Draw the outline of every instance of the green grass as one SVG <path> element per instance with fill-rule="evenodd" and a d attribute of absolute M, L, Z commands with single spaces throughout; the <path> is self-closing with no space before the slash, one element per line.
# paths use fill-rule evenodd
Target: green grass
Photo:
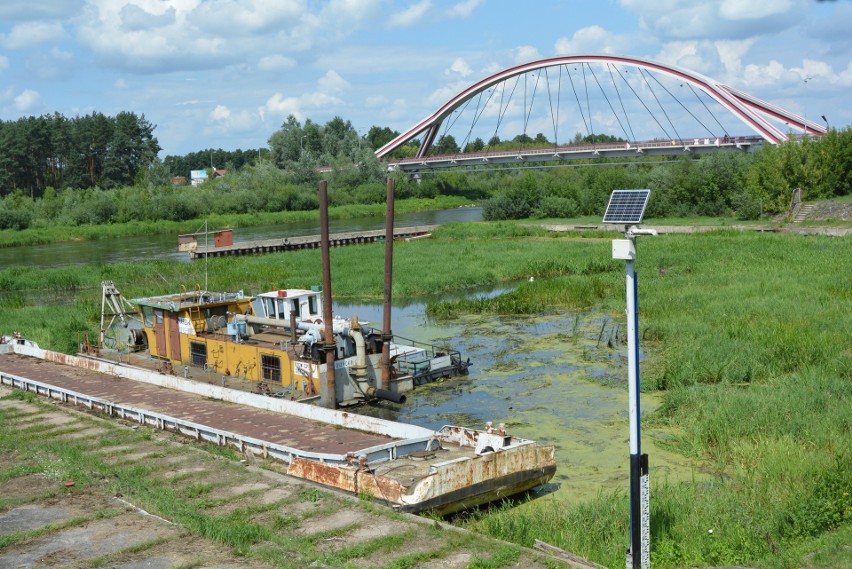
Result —
<path fill-rule="evenodd" d="M 710 233 L 639 238 L 637 264 L 641 340 L 649 355 L 642 363 L 643 390 L 665 390 L 663 406 L 649 421 L 671 429 L 670 448 L 700 461 L 716 474 L 711 480 L 671 485 L 655 475 L 651 456 L 653 561 L 655 566 L 746 565 L 784 569 L 804 565 L 840 567 L 850 554 L 841 546 L 852 525 L 852 344 L 852 243 L 849 238 L 748 233 L 720 229 Z M 611 259 L 611 236 L 571 236 L 510 223 L 444 225 L 430 239 L 398 243 L 394 259 L 394 298 L 443 293 L 476 286 L 520 283 L 514 291 L 488 300 L 428 303 L 431 314 L 449 317 L 462 313 L 539 314 L 594 307 L 624 325 L 624 265 Z M 130 296 L 171 292 L 201 276 L 198 264 L 139 263 L 93 267 L 87 271 L 21 269 L 0 271 L 3 290 L 23 290 L 38 283 L 51 283 L 56 291 L 70 282 L 80 291 L 76 304 L 36 308 L 25 301 L 6 306 L 0 315 L 0 330 L 18 329 L 39 342 L 73 346 L 67 330 L 95 330 L 99 304 L 97 284 L 110 277 Z M 466 521 L 469 527 L 524 546 L 534 537 L 611 567 L 622 566 L 628 538 L 625 494 L 598 495 L 573 508 L 543 499 L 523 507 L 482 513 Z M 284 286 L 308 286 L 320 282 L 319 252 L 307 251 L 224 260 L 210 259 L 211 290 L 243 288 L 251 293 Z M 332 250 L 333 293 L 336 298 L 381 298 L 384 247 L 378 244 Z M 266 536 L 254 527 L 223 531 L 222 540 L 244 543 Z M 205 535 L 219 535 L 200 518 L 194 527 Z"/>

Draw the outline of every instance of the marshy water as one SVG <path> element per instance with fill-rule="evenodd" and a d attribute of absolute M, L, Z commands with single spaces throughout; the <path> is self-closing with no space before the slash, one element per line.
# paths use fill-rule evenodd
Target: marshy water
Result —
<path fill-rule="evenodd" d="M 425 301 L 392 307 L 393 334 L 415 340 L 454 347 L 473 363 L 469 376 L 415 388 L 403 406 L 386 403 L 358 410 L 362 413 L 437 429 L 446 423 L 483 428 L 486 422 L 505 423 L 509 433 L 555 446 L 558 471 L 547 491 L 560 500 L 584 500 L 601 490 L 627 487 L 629 476 L 626 349 L 623 326 L 609 315 L 590 312 L 533 317 L 472 316 L 447 321 L 433 321 L 425 316 Z M 686 480 L 699 476 L 698 469 L 682 456 L 667 451 L 657 444 L 671 435 L 662 429 L 646 429 L 642 433 L 642 451 L 648 454 L 654 480 Z M 382 326 L 381 304 L 335 304 L 334 312 L 343 316 L 355 315 L 377 327 Z M 641 409 L 643 416 L 657 409 L 661 399 L 656 394 L 641 394 Z M 499 294 L 500 289 L 486 294 Z"/>

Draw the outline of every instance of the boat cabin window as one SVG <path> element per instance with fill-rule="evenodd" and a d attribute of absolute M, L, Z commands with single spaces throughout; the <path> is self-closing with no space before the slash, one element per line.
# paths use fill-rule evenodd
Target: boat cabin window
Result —
<path fill-rule="evenodd" d="M 291 312 L 295 314 L 297 318 L 301 318 L 301 314 L 299 308 L 299 303 L 298 299 L 294 299 L 290 302 L 292 303 L 291 308 Z"/>
<path fill-rule="evenodd" d="M 143 317 L 144 321 L 144 325 L 149 328 L 153 326 L 153 308 L 149 306 L 142 306 Z"/>
<path fill-rule="evenodd" d="M 275 309 L 275 299 L 266 297 L 268 298 L 263 298 L 264 302 L 264 309 L 266 313 L 266 317 L 271 318 L 277 318 L 278 316 Z"/>
<path fill-rule="evenodd" d="M 207 345 L 204 343 L 191 341 L 190 343 L 191 365 L 202 367 L 206 366 L 207 360 Z"/>
<path fill-rule="evenodd" d="M 317 297 L 312 295 L 308 297 L 308 306 L 310 315 L 317 315 Z"/>
<path fill-rule="evenodd" d="M 273 381 L 280 383 L 281 381 L 281 362 L 280 357 L 261 354 L 261 366 L 262 376 L 264 380 Z"/>

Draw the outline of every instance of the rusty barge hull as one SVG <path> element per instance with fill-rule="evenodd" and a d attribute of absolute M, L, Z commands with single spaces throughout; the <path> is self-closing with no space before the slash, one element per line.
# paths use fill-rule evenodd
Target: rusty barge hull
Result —
<path fill-rule="evenodd" d="M 443 515 L 527 491 L 550 480 L 555 472 L 554 448 L 515 437 L 447 425 L 440 431 L 218 387 L 113 362 L 43 350 L 31 342 L 18 340 L 0 345 L 0 383 L 111 416 L 276 460 L 287 464 L 287 474 L 353 494 L 371 496 L 399 510 L 414 513 L 429 510 Z"/>

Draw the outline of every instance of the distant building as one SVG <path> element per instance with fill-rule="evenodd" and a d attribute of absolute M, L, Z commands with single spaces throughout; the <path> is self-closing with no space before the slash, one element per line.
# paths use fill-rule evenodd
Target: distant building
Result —
<path fill-rule="evenodd" d="M 207 170 L 191 170 L 191 186 L 197 186 L 207 181 L 208 179 L 208 174 Z"/>
<path fill-rule="evenodd" d="M 209 179 L 224 176 L 228 172 L 224 169 L 220 169 L 212 168 L 211 169 L 199 170 L 191 170 L 191 182 L 192 186 L 197 186 L 205 182 Z M 209 175 L 212 171 L 212 176 Z"/>
<path fill-rule="evenodd" d="M 172 185 L 176 186 L 185 185 L 187 184 L 187 180 L 185 176 L 172 176 L 171 181 Z"/>

